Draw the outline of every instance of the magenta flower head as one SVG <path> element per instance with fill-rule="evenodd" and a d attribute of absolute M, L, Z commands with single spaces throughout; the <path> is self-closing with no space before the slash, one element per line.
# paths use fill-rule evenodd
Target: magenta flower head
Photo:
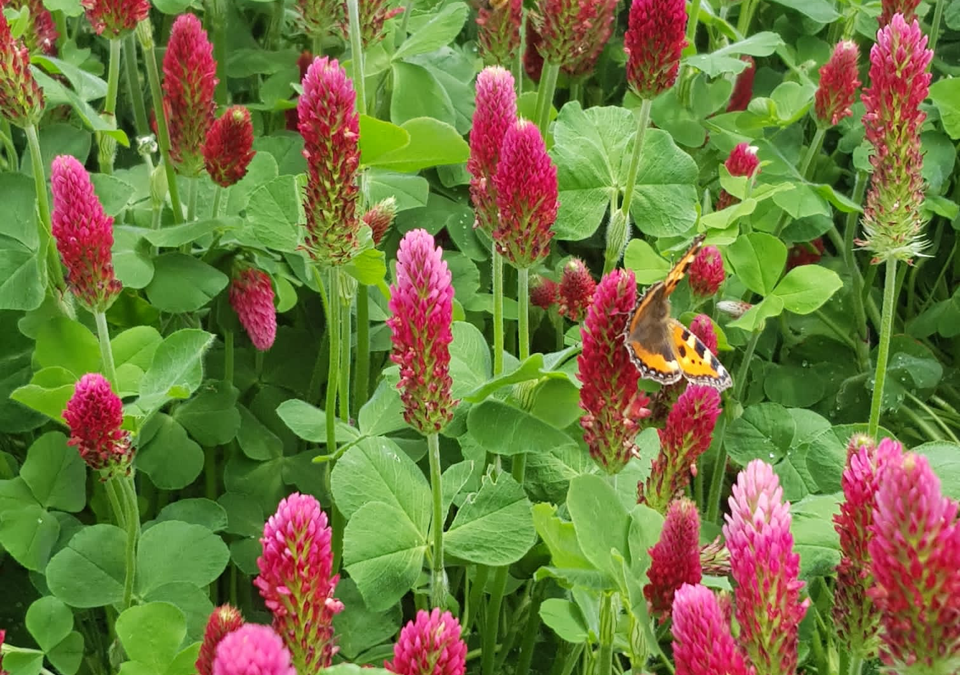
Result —
<path fill-rule="evenodd" d="M 345 19 L 346 15 L 344 3 L 340 0 L 297 0 L 297 7 L 307 34 L 314 37 L 320 37 L 330 32 L 332 26 L 341 24 Z"/>
<path fill-rule="evenodd" d="M 649 398 L 638 389 L 639 372 L 633 365 L 623 342 L 623 336 L 629 316 L 634 310 L 636 302 L 636 282 L 632 271 L 614 270 L 602 278 L 595 291 L 593 304 L 588 308 L 581 328 L 582 350 L 579 356 L 577 377 L 581 384 L 579 405 L 586 412 L 580 419 L 585 441 L 595 462 L 609 474 L 618 473 L 632 457 L 639 457 L 639 450 L 635 441 L 642 420 L 650 416 Z"/>
<path fill-rule="evenodd" d="M 931 75 L 928 69 L 933 55 L 917 21 L 907 25 L 902 16 L 894 15 L 889 24 L 878 32 L 877 41 L 870 53 L 870 87 L 864 90 L 862 98 L 866 111 L 863 117 L 866 138 L 875 148 L 870 160 L 874 170 L 864 208 L 863 223 L 865 241 L 860 244 L 873 253 L 875 262 L 890 260 L 911 261 L 926 245 L 919 237 L 923 223 L 924 181 L 922 175 L 923 154 L 921 149 L 920 130 L 926 116 L 919 106 L 927 98 Z"/>
<path fill-rule="evenodd" d="M 957 503 L 941 494 L 939 481 L 925 457 L 908 452 L 900 462 L 890 461 L 881 469 L 872 529 L 874 536 L 869 545 L 874 583 L 869 595 L 875 602 L 881 615 L 880 654 L 882 662 L 899 673 L 955 673 L 960 666 L 960 527 Z"/>
<path fill-rule="evenodd" d="M 748 177 L 752 179 L 760 172 L 759 159 L 757 155 L 757 148 L 746 143 L 739 143 L 731 152 L 724 165 L 732 177 Z M 722 210 L 740 201 L 722 189 L 716 204 L 716 210 Z"/>
<path fill-rule="evenodd" d="M 725 279 L 725 274 L 721 252 L 714 246 L 704 246 L 698 253 L 691 265 L 688 274 L 690 286 L 694 295 L 703 298 L 713 297 L 718 292 Z"/>
<path fill-rule="evenodd" d="M 451 395 L 452 382 L 449 372 L 450 357 L 449 346 L 452 341 L 452 317 L 454 292 L 451 273 L 442 257 L 442 248 L 436 247 L 433 237 L 422 228 L 408 231 L 401 241 L 397 256 L 396 281 L 392 286 L 389 306 L 392 316 L 386 321 L 392 332 L 393 352 L 390 359 L 400 367 L 400 380 L 398 387 L 405 410 L 404 417 L 408 423 L 425 435 L 440 432 L 451 421 L 456 404 Z"/>
<path fill-rule="evenodd" d="M 593 301 L 593 298 L 597 285 L 590 271 L 582 260 L 578 258 L 574 258 L 564 266 L 558 290 L 559 294 L 559 313 L 574 322 L 579 321 Z"/>
<path fill-rule="evenodd" d="M 820 81 L 814 100 L 814 111 L 820 124 L 826 126 L 834 126 L 844 118 L 854 114 L 850 109 L 857 97 L 857 89 L 860 85 L 859 71 L 857 63 L 860 53 L 856 43 L 851 40 L 841 40 L 834 49 L 829 59 L 820 70 Z"/>
<path fill-rule="evenodd" d="M 206 626 L 198 657 L 195 666 L 198 675 L 213 675 L 213 665 L 217 648 L 221 641 L 230 633 L 237 630 L 245 624 L 240 611 L 228 604 L 216 608 L 211 614 Z"/>
<path fill-rule="evenodd" d="M 434 608 L 430 613 L 419 609 L 415 620 L 408 622 L 401 631 L 398 641 L 394 647 L 394 660 L 384 664 L 386 669 L 399 675 L 464 675 L 467 649 L 466 645 L 461 638 L 461 627 L 457 619 L 448 612 L 441 613 L 440 608 Z"/>
<path fill-rule="evenodd" d="M 182 14 L 174 22 L 163 61 L 164 81 L 164 106 L 169 125 L 171 159 L 180 174 L 190 177 L 198 177 L 204 166 L 203 148 L 210 128 L 214 121 L 216 109 L 214 93 L 218 81 L 216 75 L 216 63 L 213 57 L 213 48 L 198 18 L 191 14 Z"/>
<path fill-rule="evenodd" d="M 647 574 L 649 582 L 644 588 L 644 594 L 654 614 L 663 620 L 670 616 L 675 592 L 685 584 L 698 585 L 702 577 L 699 540 L 700 532 L 700 521 L 696 504 L 686 498 L 673 501 L 667 509 L 666 518 L 657 544 L 649 549 L 651 564 Z"/>
<path fill-rule="evenodd" d="M 262 539 L 262 555 L 256 560 L 260 573 L 253 582 L 273 616 L 273 626 L 292 655 L 292 661 L 298 672 L 315 673 L 322 668 L 329 667 L 338 648 L 334 643 L 332 620 L 345 606 L 333 596 L 340 575 L 332 575 L 333 553 L 331 547 L 331 532 L 327 517 L 314 497 L 295 493 L 280 502 L 276 512 L 266 522 Z"/>
<path fill-rule="evenodd" d="M 530 121 L 519 120 L 506 132 L 494 181 L 496 187 L 499 221 L 492 234 L 497 251 L 517 268 L 528 268 L 545 258 L 549 251 L 549 243 L 553 236 L 552 226 L 556 219 L 559 207 L 557 169 L 548 153 L 539 129 Z"/>
<path fill-rule="evenodd" d="M 5 17 L 0 11 L 0 115 L 16 126 L 25 127 L 36 124 L 40 121 L 45 105 L 43 93 L 30 70 L 30 58 L 28 49 L 20 40 L 14 40 Z"/>
<path fill-rule="evenodd" d="M 531 304 L 544 310 L 548 310 L 554 305 L 558 303 L 559 295 L 559 285 L 551 279 L 537 276 L 532 280 L 530 288 L 530 298 Z"/>
<path fill-rule="evenodd" d="M 239 181 L 246 175 L 248 167 L 255 154 L 252 148 L 253 142 L 253 129 L 249 110 L 242 106 L 231 106 L 212 125 L 203 147 L 205 166 L 213 182 L 222 187 L 229 187 Z"/>
<path fill-rule="evenodd" d="M 798 657 L 798 627 L 807 610 L 810 599 L 798 600 L 803 584 L 799 579 L 799 555 L 794 552 L 789 504 L 782 501 L 782 489 L 772 467 L 761 460 L 752 460 L 739 475 L 729 500 L 730 509 L 723 531 L 730 554 L 732 576 L 735 582 L 736 619 L 740 626 L 739 641 L 759 673 L 795 674 Z"/>
<path fill-rule="evenodd" d="M 869 545 L 873 537 L 873 525 L 880 474 L 888 463 L 899 463 L 902 457 L 902 445 L 886 438 L 878 446 L 867 436 L 854 436 L 848 445 L 846 467 L 842 476 L 844 499 L 839 512 L 834 518 L 834 525 L 840 539 L 841 560 L 837 568 L 837 583 L 835 589 L 833 616 L 838 635 L 851 652 L 870 658 L 876 655 L 880 614 L 868 591 L 873 585 Z"/>
<path fill-rule="evenodd" d="M 887 26 L 896 14 L 900 14 L 905 21 L 912 21 L 915 17 L 916 10 L 920 3 L 920 0 L 881 0 L 881 14 L 878 18 L 880 28 Z"/>
<path fill-rule="evenodd" d="M 696 460 L 710 447 L 716 422 L 721 410 L 719 392 L 711 386 L 689 385 L 668 413 L 664 429 L 660 430 L 660 451 L 654 462 L 643 493 L 643 502 L 662 513 L 671 500 L 688 485 L 691 476 L 696 474 Z"/>
<path fill-rule="evenodd" d="M 11 7 L 18 10 L 26 7 L 29 11 L 28 25 L 21 38 L 31 54 L 41 53 L 51 56 L 57 55 L 57 42 L 59 35 L 54 19 L 50 11 L 44 5 L 42 0 L 0 0 L 0 7 Z"/>
<path fill-rule="evenodd" d="M 496 2 L 484 3 L 479 7 L 477 21 L 479 50 L 482 57 L 487 63 L 510 66 L 521 44 L 522 0 L 501 0 Z"/>
<path fill-rule="evenodd" d="M 129 433 L 122 429 L 123 411 L 121 400 L 113 391 L 109 382 L 100 373 L 88 373 L 81 377 L 63 413 L 63 417 L 70 430 L 69 445 L 77 448 L 82 459 L 93 469 L 100 472 L 104 480 L 116 475 L 125 475 L 129 472 L 134 454 Z"/>
<path fill-rule="evenodd" d="M 684 584 L 676 593 L 673 603 L 673 651 L 677 675 L 754 675 L 754 669 L 747 665 L 732 636 L 728 622 L 714 593 L 706 586 Z"/>
<path fill-rule="evenodd" d="M 734 87 L 725 112 L 734 112 L 746 110 L 753 96 L 753 89 L 756 71 L 755 62 L 751 56 L 743 55 L 739 58 L 748 64 L 746 69 L 741 72 L 737 77 L 734 83 Z"/>
<path fill-rule="evenodd" d="M 112 262 L 113 219 L 105 214 L 85 168 L 72 156 L 60 155 L 52 162 L 51 183 L 53 198 L 52 231 L 61 258 L 67 269 L 67 283 L 74 296 L 92 312 L 105 312 L 122 290 L 122 283 L 116 279 Z"/>
<path fill-rule="evenodd" d="M 305 204 L 307 233 L 304 245 L 312 259 L 331 265 L 342 265 L 353 257 L 359 245 L 358 237 L 360 225 L 357 210 L 359 191 L 357 179 L 360 160 L 359 139 L 359 117 L 355 108 L 356 94 L 352 83 L 337 60 L 324 57 L 313 60 L 303 80 L 303 92 L 298 101 L 299 130 L 304 139 L 304 155 L 307 161 L 308 175 Z"/>
<path fill-rule="evenodd" d="M 148 17 L 151 5 L 149 0 L 82 0 L 81 5 L 85 8 L 87 17 L 97 34 L 101 35 L 105 33 L 108 38 L 113 39 L 121 36 L 135 28 L 138 23 Z"/>
<path fill-rule="evenodd" d="M 630 89 L 641 99 L 652 99 L 673 86 L 677 78 L 682 51 L 686 45 L 685 33 L 688 19 L 684 0 L 633 0 L 630 8 L 628 28 L 624 37 L 624 48 L 627 54 L 627 79 Z"/>
<path fill-rule="evenodd" d="M 379 245 L 393 224 L 397 211 L 397 205 L 396 200 L 392 195 L 373 205 L 362 217 L 363 223 L 370 227 L 374 245 Z"/>
<path fill-rule="evenodd" d="M 276 310 L 274 303 L 274 292 L 270 276 L 257 268 L 246 267 L 238 272 L 231 281 L 229 296 L 230 303 L 255 347 L 262 352 L 271 348 L 275 340 L 277 327 Z"/>
<path fill-rule="evenodd" d="M 494 180 L 505 136 L 517 119 L 515 84 L 513 76 L 505 68 L 494 66 L 483 69 L 476 78 L 476 108 L 469 137 L 470 145 L 470 154 L 467 164 L 467 171 L 471 174 L 470 193 L 476 216 L 475 225 L 491 236 L 498 221 L 496 186 Z"/>
<path fill-rule="evenodd" d="M 570 70 L 570 74 L 581 74 L 589 71 L 610 36 L 616 3 L 609 0 L 539 0 L 536 13 L 528 17 L 536 23 L 535 27 L 541 38 L 539 52 L 547 62 Z M 584 71 L 584 62 L 588 65 Z"/>
<path fill-rule="evenodd" d="M 718 340 L 713 322 L 710 317 L 704 314 L 698 314 L 692 321 L 690 325 L 690 330 L 713 354 L 717 354 Z"/>
<path fill-rule="evenodd" d="M 213 675 L 298 675 L 291 662 L 291 655 L 280 636 L 269 626 L 253 624 L 246 624 L 225 636 L 217 648 L 212 670 Z"/>

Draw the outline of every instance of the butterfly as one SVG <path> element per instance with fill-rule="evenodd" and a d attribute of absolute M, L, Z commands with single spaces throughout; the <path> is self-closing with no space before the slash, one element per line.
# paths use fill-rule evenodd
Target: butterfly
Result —
<path fill-rule="evenodd" d="M 678 261 L 663 281 L 653 283 L 641 297 L 633 314 L 624 331 L 624 341 L 631 359 L 643 377 L 664 384 L 677 383 L 682 377 L 694 384 L 710 386 L 720 391 L 732 386 L 732 379 L 728 371 L 701 341 L 678 321 L 671 317 L 669 297 L 683 278 L 702 246 L 706 235 L 698 235 L 690 248 Z"/>

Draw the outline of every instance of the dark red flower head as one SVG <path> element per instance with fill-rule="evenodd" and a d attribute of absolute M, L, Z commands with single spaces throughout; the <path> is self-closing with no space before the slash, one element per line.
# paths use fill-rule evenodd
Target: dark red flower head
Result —
<path fill-rule="evenodd" d="M 363 221 L 371 230 L 371 234 L 375 246 L 380 244 L 395 220 L 397 209 L 396 199 L 392 196 L 373 205 L 363 216 Z"/>
<path fill-rule="evenodd" d="M 559 287 L 559 313 L 574 322 L 579 321 L 593 301 L 596 283 L 590 271 L 582 260 L 574 258 L 564 266 Z"/>
<path fill-rule="evenodd" d="M 688 17 L 685 0 L 633 0 L 630 8 L 628 28 L 624 37 L 624 48 L 627 54 L 627 81 L 632 91 L 641 99 L 652 99 L 673 86 L 677 78 L 682 51 L 687 43 L 685 36 Z"/>
<path fill-rule="evenodd" d="M 478 10 L 477 22 L 479 50 L 481 55 L 487 63 L 509 67 L 520 46 L 523 0 L 499 0 L 495 2 L 483 3 Z"/>
<path fill-rule="evenodd" d="M 182 14 L 174 22 L 163 61 L 164 81 L 164 104 L 168 120 L 170 137 L 170 155 L 180 174 L 192 177 L 199 175 L 204 166 L 203 147 L 215 118 L 216 106 L 214 94 L 218 80 L 216 76 L 216 63 L 213 57 L 213 48 L 198 18 L 191 14 Z"/>
<path fill-rule="evenodd" d="M 134 455 L 129 432 L 122 429 L 123 411 L 121 400 L 113 391 L 109 382 L 100 373 L 87 373 L 76 383 L 74 392 L 62 415 L 70 430 L 69 445 L 77 448 L 82 459 L 93 469 L 101 472 L 103 479 L 129 472 Z"/>
<path fill-rule="evenodd" d="M 839 123 L 843 118 L 852 115 L 851 107 L 855 101 L 857 88 L 861 85 L 858 76 L 858 63 L 859 51 L 855 42 L 845 39 L 837 44 L 830 58 L 820 70 L 820 81 L 815 96 L 815 114 L 820 124 L 833 126 Z"/>
<path fill-rule="evenodd" d="M 213 664 L 217 647 L 224 637 L 244 625 L 244 620 L 239 610 L 228 604 L 224 604 L 216 609 L 211 613 L 207 623 L 195 667 L 198 675 L 213 675 Z"/>
<path fill-rule="evenodd" d="M 616 6 L 615 0 L 539 0 L 536 14 L 531 14 L 527 20 L 536 22 L 536 29 L 541 38 L 539 50 L 547 62 L 568 70 L 568 74 L 577 75 L 589 72 L 611 34 L 613 17 Z"/>
<path fill-rule="evenodd" d="M 16 126 L 23 127 L 37 124 L 42 116 L 45 105 L 44 95 L 30 70 L 30 60 L 29 51 L 21 41 L 13 39 L 10 29 L 5 17 L 0 11 L 0 115 Z"/>
<path fill-rule="evenodd" d="M 677 499 L 669 505 L 658 543 L 648 551 L 652 561 L 648 573 L 649 582 L 644 588 L 644 594 L 656 616 L 663 619 L 670 616 L 675 592 L 685 584 L 698 584 L 702 577 L 699 540 L 700 532 L 700 521 L 696 504 L 687 499 Z"/>
<path fill-rule="evenodd" d="M 29 10 L 29 23 L 21 38 L 31 54 L 45 54 L 51 56 L 57 56 L 57 42 L 59 35 L 54 19 L 50 11 L 44 5 L 42 0 L 0 0 L 0 8 L 9 7 L 16 9 L 21 9 L 25 7 Z"/>
<path fill-rule="evenodd" d="M 229 301 L 256 349 L 262 351 L 270 349 L 275 341 L 277 325 L 273 286 L 269 275 L 258 269 L 248 267 L 241 270 L 232 280 L 229 292 Z"/>
<path fill-rule="evenodd" d="M 727 107 L 725 112 L 733 112 L 746 110 L 753 95 L 753 88 L 756 71 L 755 60 L 750 56 L 744 55 L 739 58 L 748 64 L 746 69 L 737 75 L 732 93 Z"/>
<path fill-rule="evenodd" d="M 554 281 L 548 278 L 544 277 L 535 276 L 531 283 L 530 292 L 530 300 L 533 305 L 542 309 L 547 310 L 558 302 L 559 285 Z"/>
<path fill-rule="evenodd" d="M 505 136 L 517 118 L 516 96 L 514 78 L 508 70 L 499 66 L 492 66 L 483 69 L 476 78 L 476 107 L 469 136 L 470 146 L 470 156 L 467 163 L 467 170 L 471 174 L 470 193 L 475 212 L 475 225 L 491 236 L 498 219 L 496 186 L 494 180 Z"/>
<path fill-rule="evenodd" d="M 698 253 L 688 271 L 688 277 L 691 289 L 696 296 L 703 298 L 712 297 L 718 292 L 725 279 L 725 274 L 721 252 L 714 246 L 704 246 Z"/>
<path fill-rule="evenodd" d="M 109 38 L 117 38 L 134 29 L 138 23 L 148 17 L 151 6 L 150 0 L 82 0 L 81 5 L 85 8 L 87 16 L 97 35 L 106 33 Z"/>
<path fill-rule="evenodd" d="M 213 182 L 223 187 L 228 187 L 236 183 L 246 175 L 247 169 L 255 154 L 252 148 L 253 142 L 253 129 L 249 110 L 240 105 L 230 107 L 213 123 L 203 149 L 206 168 Z"/>

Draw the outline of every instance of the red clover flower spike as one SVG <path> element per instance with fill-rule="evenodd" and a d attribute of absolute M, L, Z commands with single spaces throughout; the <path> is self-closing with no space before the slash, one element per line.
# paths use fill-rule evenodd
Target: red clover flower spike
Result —
<path fill-rule="evenodd" d="M 232 279 L 229 292 L 229 301 L 255 348 L 261 351 L 269 350 L 275 341 L 277 325 L 273 286 L 269 275 L 258 269 L 248 267 L 243 269 Z"/>
<path fill-rule="evenodd" d="M 105 312 L 123 289 L 121 282 L 115 278 L 111 248 L 113 244 L 113 219 L 106 214 L 95 192 L 88 173 L 78 160 L 68 154 L 55 157 L 52 164 L 51 183 L 53 198 L 52 231 L 61 258 L 67 269 L 67 284 L 77 300 L 92 312 Z"/>
<path fill-rule="evenodd" d="M 97 34 L 103 34 L 112 39 L 120 37 L 136 28 L 137 24 L 148 17 L 151 5 L 150 0 L 82 0 L 81 4 L 86 11 L 87 17 Z"/>
<path fill-rule="evenodd" d="M 922 0 L 881 0 L 881 14 L 878 18 L 880 28 L 887 26 L 896 14 L 900 14 L 906 22 L 914 19 L 916 10 Z"/>
<path fill-rule="evenodd" d="M 757 153 L 757 147 L 751 146 L 747 143 L 739 143 L 731 152 L 724 165 L 732 177 L 747 177 L 752 180 L 760 171 L 760 163 Z M 716 205 L 716 210 L 721 210 L 738 202 L 740 200 L 721 189 Z"/>
<path fill-rule="evenodd" d="M 109 382 L 100 373 L 87 373 L 76 383 L 74 393 L 68 402 L 63 417 L 70 430 L 69 445 L 77 448 L 82 459 L 94 470 L 99 471 L 104 480 L 117 475 L 126 475 L 130 469 L 134 454 L 129 433 L 122 429 L 123 411 L 121 400 L 113 391 Z"/>
<path fill-rule="evenodd" d="M 510 263 L 518 268 L 529 268 L 546 257 L 553 234 L 552 227 L 556 219 L 559 207 L 557 169 L 547 152 L 544 141 L 537 126 L 527 120 L 518 120 L 505 134 L 494 182 L 496 187 L 499 222 L 493 233 L 496 250 Z"/>
<path fill-rule="evenodd" d="M 391 287 L 389 306 L 392 316 L 386 321 L 392 333 L 393 351 L 390 359 L 400 367 L 400 381 L 398 385 L 405 411 L 404 420 L 425 435 L 439 432 L 451 421 L 457 403 L 451 396 L 452 380 L 449 373 L 454 289 L 452 285 L 452 276 L 432 236 L 424 230 L 416 229 L 408 232 L 401 240 L 396 262 L 396 281 Z"/>
<path fill-rule="evenodd" d="M 704 246 L 694 259 L 688 272 L 689 284 L 694 295 L 700 298 L 708 298 L 717 294 L 725 279 L 725 273 L 721 252 L 714 246 Z"/>
<path fill-rule="evenodd" d="M 868 544 L 874 584 L 869 593 L 880 612 L 880 657 L 884 664 L 905 675 L 956 673 L 960 665 L 960 528 L 957 502 L 942 494 L 939 480 L 924 456 L 908 452 L 898 461 L 889 461 L 881 468 L 872 525 L 873 537 Z"/>
<path fill-rule="evenodd" d="M 855 101 L 857 89 L 861 85 L 858 76 L 858 67 L 859 49 L 854 41 L 844 40 L 837 44 L 830 58 L 820 70 L 820 82 L 815 94 L 815 115 L 820 125 L 835 126 L 844 118 L 852 115 L 851 107 Z"/>
<path fill-rule="evenodd" d="M 685 33 L 688 19 L 685 0 L 633 0 L 630 8 L 628 27 L 624 37 L 624 48 L 627 54 L 626 80 L 634 94 L 643 99 L 652 99 L 672 87 L 677 79 L 682 51 L 687 44 Z"/>
<path fill-rule="evenodd" d="M 29 24 L 21 37 L 30 54 L 44 54 L 50 56 L 57 56 L 57 42 L 59 35 L 55 21 L 50 11 L 44 5 L 42 0 L 0 0 L 0 8 L 9 7 L 16 9 L 28 8 L 29 14 Z"/>
<path fill-rule="evenodd" d="M 592 303 L 597 284 L 584 262 L 578 258 L 574 258 L 564 266 L 558 289 L 560 315 L 565 317 L 575 322 L 580 320 L 584 315 L 587 309 Z"/>
<path fill-rule="evenodd" d="M 580 419 L 585 441 L 595 462 L 609 474 L 618 473 L 632 457 L 639 457 L 639 449 L 634 441 L 643 420 L 650 416 L 649 398 L 638 390 L 639 372 L 632 363 L 623 343 L 623 333 L 629 316 L 636 304 L 636 282 L 632 271 L 614 270 L 603 277 L 596 289 L 592 305 L 588 308 L 581 327 L 582 349 L 577 361 L 578 367 L 577 377 L 581 384 L 579 404 L 585 413 Z"/>
<path fill-rule="evenodd" d="M 163 83 L 165 109 L 169 125 L 171 158 L 179 173 L 189 177 L 198 177 L 204 166 L 203 147 L 215 118 L 216 106 L 214 94 L 218 81 L 216 75 L 216 63 L 213 57 L 213 48 L 198 18 L 191 14 L 182 14 L 174 22 L 163 61 L 164 78 Z"/>
<path fill-rule="evenodd" d="M 922 174 L 923 160 L 920 133 L 926 115 L 919 106 L 927 97 L 931 75 L 928 69 L 933 55 L 927 47 L 927 39 L 916 20 L 909 24 L 899 15 L 894 15 L 889 24 L 878 32 L 877 41 L 870 53 L 870 87 L 864 90 L 862 98 L 866 111 L 863 117 L 866 138 L 875 148 L 870 160 L 874 170 L 866 199 L 863 218 L 864 240 L 861 245 L 873 254 L 875 262 L 898 260 L 909 262 L 922 251 L 926 244 L 920 237 L 923 224 L 924 180 Z"/>
<path fill-rule="evenodd" d="M 297 675 L 297 671 L 291 662 L 291 655 L 280 637 L 271 627 L 257 624 L 247 624 L 226 635 L 218 645 L 212 671 L 213 675 Z"/>
<path fill-rule="evenodd" d="M 649 549 L 651 563 L 648 573 L 649 582 L 644 588 L 644 594 L 655 615 L 664 620 L 670 616 L 676 591 L 686 584 L 698 584 L 702 577 L 699 540 L 700 534 L 700 521 L 696 504 L 686 498 L 673 501 L 668 508 L 658 543 Z"/>
<path fill-rule="evenodd" d="M 249 110 L 242 106 L 231 106 L 212 125 L 203 147 L 203 154 L 207 171 L 214 183 L 225 188 L 235 184 L 245 176 L 249 165 L 255 154 L 252 148 L 253 142 L 253 128 Z"/>
<path fill-rule="evenodd" d="M 340 575 L 332 575 L 333 553 L 331 547 L 331 532 L 327 516 L 313 496 L 294 493 L 283 500 L 265 525 L 261 541 L 263 551 L 257 562 L 260 573 L 253 582 L 273 616 L 273 626 L 292 655 L 292 661 L 298 672 L 311 673 L 330 666 L 338 648 L 334 643 L 332 620 L 345 606 L 333 596 Z"/>
<path fill-rule="evenodd" d="M 677 591 L 673 601 L 673 618 L 672 631 L 674 640 L 673 649 L 677 675 L 754 675 L 754 669 L 747 664 L 732 635 L 725 613 L 713 592 L 705 586 L 685 584 Z"/>
<path fill-rule="evenodd" d="M 223 639 L 230 633 L 237 630 L 245 624 L 240 611 L 228 604 L 216 608 L 211 614 L 206 626 L 198 657 L 195 666 L 198 675 L 213 675 L 213 664 L 218 646 Z"/>
<path fill-rule="evenodd" d="M 798 657 L 798 627 L 805 614 L 810 601 L 799 599 L 803 583 L 799 579 L 799 555 L 794 552 L 789 503 L 783 501 L 783 492 L 777 476 L 770 465 L 760 460 L 752 460 L 739 475 L 729 500 L 730 512 L 727 516 L 723 531 L 730 554 L 731 572 L 735 585 L 736 618 L 740 628 L 739 640 L 757 671 L 757 675 L 795 675 Z"/>
<path fill-rule="evenodd" d="M 476 216 L 475 226 L 491 235 L 498 222 L 496 186 L 494 180 L 501 154 L 504 138 L 517 119 L 517 110 L 514 78 L 507 69 L 497 66 L 490 66 L 481 71 L 476 80 L 476 107 L 469 136 L 470 154 L 467 164 L 467 170 L 471 174 L 470 193 Z"/>
<path fill-rule="evenodd" d="M 44 95 L 30 70 L 30 56 L 27 47 L 19 40 L 14 40 L 5 16 L 0 11 L 0 115 L 16 126 L 25 127 L 37 124 L 41 119 L 45 105 Z"/>
<path fill-rule="evenodd" d="M 494 2 L 484 2 L 478 10 L 477 24 L 480 55 L 489 63 L 510 66 L 521 43 L 521 28 L 523 8 L 523 0 L 506 0 Z"/>
<path fill-rule="evenodd" d="M 612 0 L 539 0 L 536 13 L 532 13 L 528 18 L 528 22 L 532 21 L 540 37 L 539 52 L 547 62 L 563 68 L 571 75 L 575 76 L 589 72 L 611 34 L 616 2 Z"/>
<path fill-rule="evenodd" d="M 438 607 L 429 612 L 419 610 L 415 619 L 405 625 L 394 648 L 394 661 L 385 663 L 386 669 L 399 675 L 464 675 L 466 671 L 466 661 L 467 647 L 461 638 L 461 627 L 457 619 L 448 612 L 443 612 Z"/>
<path fill-rule="evenodd" d="M 359 247 L 360 220 L 357 211 L 359 197 L 358 172 L 360 161 L 359 136 L 359 117 L 355 109 L 356 96 L 353 83 L 336 59 L 322 58 L 314 59 L 303 79 L 303 92 L 298 101 L 299 130 L 304 140 L 303 154 L 307 161 L 307 181 L 305 204 L 307 232 L 304 245 L 312 259 L 331 265 L 341 265 L 350 261 Z"/>

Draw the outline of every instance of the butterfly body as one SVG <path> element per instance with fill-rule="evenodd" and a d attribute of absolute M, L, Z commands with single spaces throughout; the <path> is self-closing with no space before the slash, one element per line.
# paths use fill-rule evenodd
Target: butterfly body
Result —
<path fill-rule="evenodd" d="M 696 237 L 693 244 L 670 271 L 665 279 L 650 286 L 640 299 L 624 333 L 624 341 L 632 361 L 643 377 L 664 384 L 673 384 L 684 378 L 695 384 L 710 386 L 722 391 L 732 385 L 732 378 L 720 362 L 701 341 L 679 322 L 671 317 L 669 297 L 683 278 L 703 244 L 704 235 Z"/>

